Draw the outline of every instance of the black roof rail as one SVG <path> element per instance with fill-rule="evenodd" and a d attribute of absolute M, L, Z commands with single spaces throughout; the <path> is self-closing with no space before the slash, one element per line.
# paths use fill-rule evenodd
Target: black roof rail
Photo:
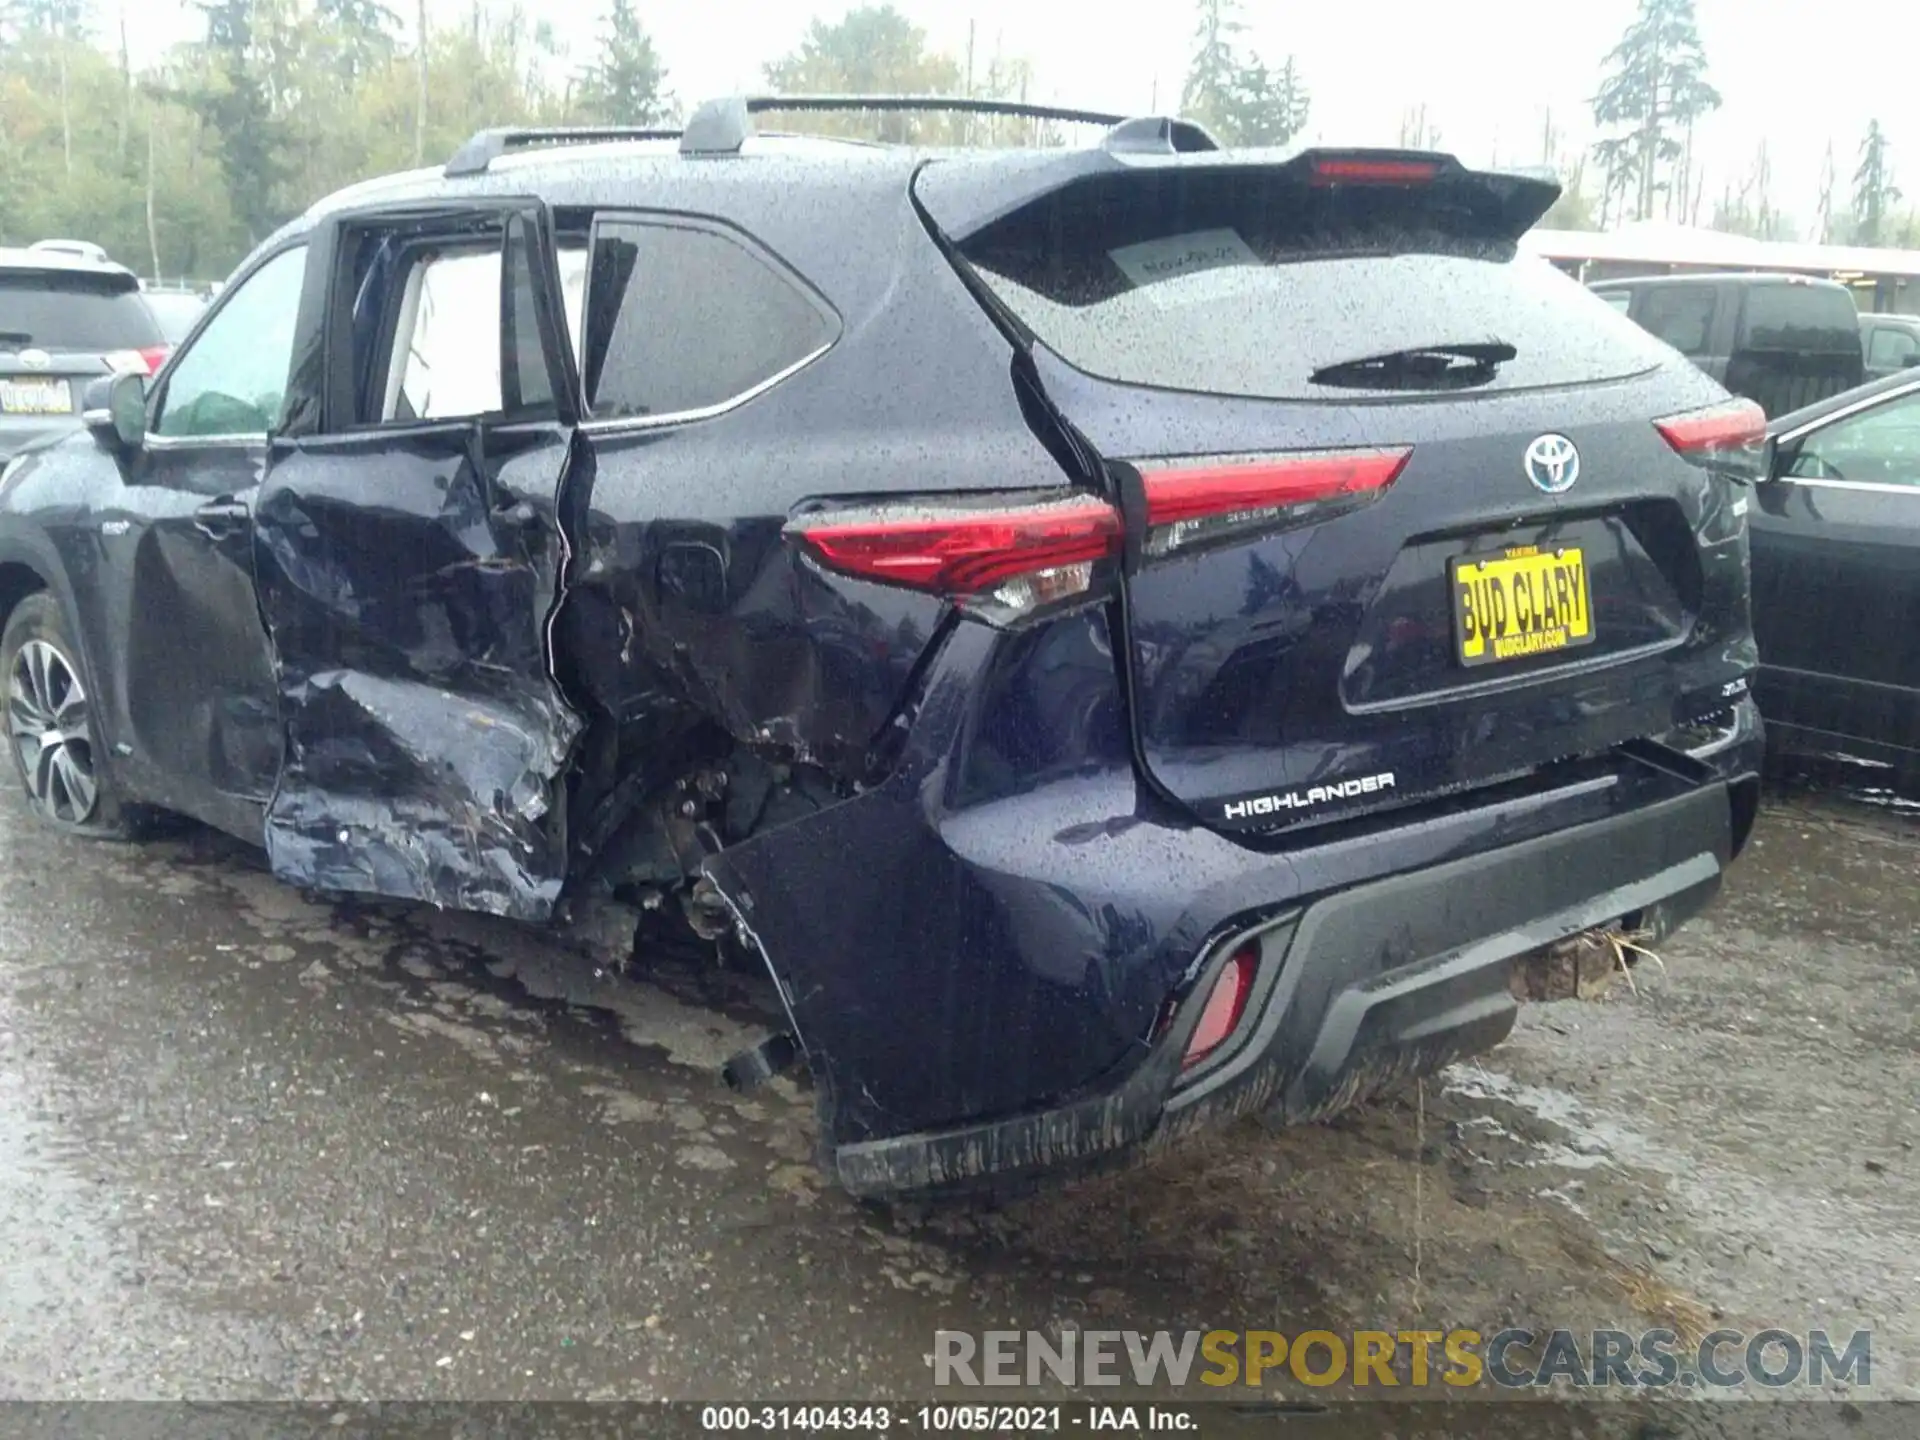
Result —
<path fill-rule="evenodd" d="M 443 174 L 449 178 L 484 173 L 494 159 L 513 150 L 538 146 L 604 142 L 609 141 L 679 139 L 683 132 L 676 128 L 608 126 L 584 126 L 580 127 L 510 127 L 485 129 L 477 132 L 456 151 L 443 168 Z"/>
<path fill-rule="evenodd" d="M 804 94 L 736 96 L 704 102 L 690 117 L 680 140 L 682 154 L 734 154 L 753 132 L 752 115 L 769 112 L 938 112 L 1005 116 L 1115 127 L 1128 120 L 1127 116 L 1065 107 L 950 95 L 894 95 Z"/>

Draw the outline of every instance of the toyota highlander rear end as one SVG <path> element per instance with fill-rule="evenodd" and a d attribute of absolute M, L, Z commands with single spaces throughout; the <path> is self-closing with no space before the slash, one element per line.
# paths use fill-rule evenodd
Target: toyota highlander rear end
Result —
<path fill-rule="evenodd" d="M 1751 824 L 1760 729 L 1750 701 L 1745 484 L 1761 461 L 1762 417 L 1515 243 L 1557 193 L 1534 179 L 1469 172 L 1448 157 L 1394 152 L 1169 153 L 931 160 L 912 186 L 928 240 L 991 321 L 1008 373 L 1006 398 L 1059 463 L 1056 488 L 817 499 L 788 529 L 801 563 L 826 579 L 933 593 L 951 605 L 896 720 L 885 780 L 849 801 L 725 851 L 709 869 L 772 968 L 823 1093 L 833 1169 L 856 1194 L 924 1190 L 1091 1162 L 1251 1110 L 1305 1120 L 1499 1041 L 1512 1023 L 1515 961 L 1578 931 L 1618 924 L 1668 931 L 1709 899 Z"/>
<path fill-rule="evenodd" d="M 81 422 L 82 395 L 89 382 L 119 370 L 156 373 L 169 348 L 139 293 L 137 278 L 123 267 L 58 250 L 0 250 L 0 461 L 44 438 L 76 430 Z"/>

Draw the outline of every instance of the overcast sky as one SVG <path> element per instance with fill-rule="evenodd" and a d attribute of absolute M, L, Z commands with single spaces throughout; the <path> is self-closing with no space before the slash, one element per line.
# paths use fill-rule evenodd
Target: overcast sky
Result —
<path fill-rule="evenodd" d="M 1395 143 L 1404 109 L 1423 102 L 1446 147 L 1469 161 L 1539 161 L 1543 117 L 1549 107 L 1570 148 L 1590 136 L 1590 102 L 1604 57 L 1635 12 L 1637 0 L 1343 0 L 1330 4 L 1245 1 L 1246 41 L 1270 61 L 1294 53 L 1314 97 L 1310 137 L 1328 143 Z M 1893 141 L 1893 166 L 1910 198 L 1920 197 L 1920 22 L 1909 0 L 1698 0 L 1697 9 L 1713 81 L 1726 103 L 1699 134 L 1710 202 L 1725 182 L 1749 170 L 1760 139 L 1770 142 L 1774 203 L 1805 226 L 1815 209 L 1823 154 L 1831 138 L 1837 161 L 1836 208 L 1844 208 L 1861 136 L 1876 116 Z M 1192 42 L 1193 6 L 1180 0 L 1128 7 L 1091 0 L 895 0 L 938 46 L 963 56 L 971 18 L 980 68 L 996 46 L 1035 64 L 1037 89 L 1029 98 L 1135 112 L 1175 106 Z M 636 0 L 669 69 L 669 84 L 683 100 L 761 87 L 761 65 L 796 45 L 814 14 L 842 14 L 846 6 L 816 7 L 787 0 Z M 136 60 L 199 32 L 200 13 L 182 0 L 126 0 Z M 586 55 L 602 6 L 553 0 L 526 8 L 555 22 L 577 57 Z M 466 0 L 429 0 L 429 24 L 465 15 Z M 111 15 L 122 0 L 101 0 L 101 9 Z M 412 3 L 394 3 L 410 20 Z"/>

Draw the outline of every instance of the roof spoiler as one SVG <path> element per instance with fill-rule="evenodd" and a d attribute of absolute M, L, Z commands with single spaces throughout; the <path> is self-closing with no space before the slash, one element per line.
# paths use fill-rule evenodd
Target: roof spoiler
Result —
<path fill-rule="evenodd" d="M 1115 184 L 1155 184 L 1155 178 L 1176 172 L 1197 182 L 1243 187 L 1270 180 L 1320 190 L 1357 189 L 1398 192 L 1416 209 L 1424 195 L 1468 221 L 1471 232 L 1490 240 L 1515 241 L 1542 218 L 1562 193 L 1558 182 L 1531 175 L 1470 169 L 1449 153 L 1393 149 L 1240 150 L 1188 155 L 1175 148 L 1132 152 L 1110 144 L 1097 150 L 1065 151 L 1022 169 L 931 165 L 915 179 L 915 193 L 942 234 L 961 244 L 1066 187 L 1108 176 Z"/>

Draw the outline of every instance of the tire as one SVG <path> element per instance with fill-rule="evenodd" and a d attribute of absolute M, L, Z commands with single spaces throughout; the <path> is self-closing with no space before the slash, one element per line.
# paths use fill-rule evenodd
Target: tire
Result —
<path fill-rule="evenodd" d="M 15 607 L 0 637 L 0 677 L 4 677 L 8 722 L 8 745 L 29 804 L 41 821 L 64 833 L 88 838 L 125 839 L 135 834 L 134 816 L 123 803 L 109 771 L 88 694 L 78 645 L 72 641 L 58 603 L 44 591 L 27 596 Z"/>

